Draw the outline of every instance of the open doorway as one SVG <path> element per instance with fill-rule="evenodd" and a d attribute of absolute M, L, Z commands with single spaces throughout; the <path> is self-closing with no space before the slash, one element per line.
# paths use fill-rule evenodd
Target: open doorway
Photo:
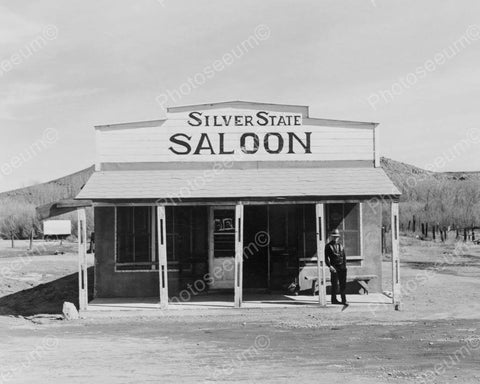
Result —
<path fill-rule="evenodd" d="M 268 206 L 254 205 L 256 206 L 244 206 L 244 220 L 245 224 L 244 228 L 243 277 L 243 288 L 246 290 L 267 290 L 269 287 L 269 231 Z"/>
<path fill-rule="evenodd" d="M 300 285 L 300 275 L 303 267 L 308 260 L 312 260 L 316 255 L 315 226 L 315 205 L 291 204 L 278 205 L 257 205 L 245 206 L 244 210 L 245 222 L 244 233 L 243 286 L 245 290 L 262 289 L 280 292 L 288 292 L 289 288 L 293 286 L 294 290 L 298 290 Z"/>

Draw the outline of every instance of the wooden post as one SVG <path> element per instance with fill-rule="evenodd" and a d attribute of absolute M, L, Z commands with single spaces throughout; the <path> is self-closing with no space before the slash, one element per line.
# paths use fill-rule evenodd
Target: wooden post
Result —
<path fill-rule="evenodd" d="M 318 276 L 319 298 L 319 305 L 325 307 L 326 305 L 326 279 L 325 260 L 324 255 L 326 235 L 325 230 L 324 204 L 320 203 L 316 203 L 316 232 L 317 254 L 317 270 Z"/>
<path fill-rule="evenodd" d="M 416 230 L 416 219 L 414 214 L 413 216 L 413 231 L 415 234 Z"/>
<path fill-rule="evenodd" d="M 436 240 L 436 236 L 435 225 L 433 225 L 432 228 L 432 236 L 434 242 Z"/>
<path fill-rule="evenodd" d="M 156 241 L 156 233 L 157 231 L 155 230 L 156 226 L 156 207 L 152 205 L 151 210 L 151 217 L 150 224 L 151 230 L 150 228 L 151 234 L 151 245 L 150 243 L 151 250 L 150 259 L 152 264 L 151 266 L 151 270 L 155 270 L 155 263 L 157 260 L 157 255 L 156 248 L 157 250 Z"/>
<path fill-rule="evenodd" d="M 33 248 L 33 230 L 30 231 L 29 244 L 29 250 L 32 250 Z"/>
<path fill-rule="evenodd" d="M 168 273 L 166 241 L 166 221 L 165 206 L 157 206 L 157 237 L 159 256 L 159 281 L 160 303 L 160 308 L 164 309 L 168 308 Z"/>
<path fill-rule="evenodd" d="M 78 246 L 78 258 L 79 274 L 78 278 L 79 286 L 79 310 L 83 311 L 88 309 L 88 283 L 87 266 L 86 245 L 87 241 L 86 228 L 86 217 L 85 208 L 77 208 L 78 224 L 77 232 Z"/>
<path fill-rule="evenodd" d="M 401 296 L 400 273 L 399 244 L 399 229 L 398 225 L 399 213 L 399 203 L 392 201 L 391 205 L 392 237 L 392 285 L 393 303 L 396 311 L 401 309 Z"/>
<path fill-rule="evenodd" d="M 426 223 L 425 226 L 425 237 L 428 238 L 428 223 Z"/>
<path fill-rule="evenodd" d="M 244 208 L 242 204 L 237 204 L 235 208 L 235 269 L 234 304 L 235 308 L 239 308 L 242 306 L 243 294 L 243 221 L 244 217 L 243 216 Z"/>

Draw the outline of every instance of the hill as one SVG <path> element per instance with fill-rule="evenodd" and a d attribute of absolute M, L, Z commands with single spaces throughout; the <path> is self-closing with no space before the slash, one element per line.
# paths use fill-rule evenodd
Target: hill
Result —
<path fill-rule="evenodd" d="M 25 203 L 39 205 L 45 204 L 63 199 L 71 198 L 75 197 L 94 171 L 94 166 L 90 167 L 77 172 L 48 182 L 27 187 L 1 193 L 0 194 L 0 202 L 5 200 L 25 202 Z"/>
<path fill-rule="evenodd" d="M 447 226 L 452 225 L 468 227 L 480 224 L 480 172 L 432 172 L 404 163 L 387 158 L 381 158 L 381 165 L 387 174 L 402 192 L 400 217 L 402 225 L 406 226 L 415 214 L 418 222 L 433 223 Z M 94 171 L 92 166 L 73 174 L 41 184 L 6 192 L 0 193 L 0 232 L 5 238 L 7 233 L 16 233 L 18 237 L 25 237 L 32 231 L 41 233 L 41 225 L 35 217 L 35 207 L 60 200 L 75 197 Z M 93 226 L 93 214 L 90 209 L 87 213 L 89 231 Z M 384 223 L 388 224 L 388 209 L 385 208 Z M 71 215 L 72 221 L 75 217 Z"/>
<path fill-rule="evenodd" d="M 92 166 L 67 176 L 44 183 L 10 191 L 0 193 L 0 238 L 28 238 L 30 235 L 37 236 L 42 233 L 43 227 L 36 214 L 36 207 L 42 205 L 64 199 L 72 198 L 76 196 L 94 171 L 94 167 Z M 59 219 L 68 219 L 72 221 L 72 234 L 76 233 L 77 228 L 76 213 L 72 213 L 60 216 Z M 87 229 L 89 232 L 93 230 L 93 209 L 87 208 Z"/>
<path fill-rule="evenodd" d="M 45 204 L 59 200 L 75 197 L 94 171 L 94 165 L 75 173 L 48 182 L 6 192 L 0 193 L 0 202 L 7 199 L 21 201 L 32 204 L 39 205 Z M 403 192 L 407 194 L 421 182 L 426 181 L 436 182 L 449 181 L 480 181 L 480 172 L 453 172 L 433 173 L 418 167 L 408 164 L 396 161 L 388 158 L 382 157 L 381 162 L 381 166 L 392 180 Z"/>
<path fill-rule="evenodd" d="M 431 172 L 421 168 L 411 165 L 393 160 L 388 158 L 382 157 L 381 160 L 381 166 L 396 185 L 397 187 L 401 188 L 403 193 L 408 193 L 409 189 L 413 188 L 414 180 L 418 183 L 420 181 L 435 181 L 439 182 L 452 180 L 453 181 L 480 181 L 480 172 Z"/>
<path fill-rule="evenodd" d="M 408 222 L 415 216 L 418 223 L 426 223 L 465 228 L 480 225 L 480 172 L 432 172 L 407 164 L 382 157 L 381 163 L 384 170 L 403 194 L 400 200 L 400 221 L 403 228 L 408 228 Z M 388 225 L 388 215 L 384 215 L 384 224 Z"/>

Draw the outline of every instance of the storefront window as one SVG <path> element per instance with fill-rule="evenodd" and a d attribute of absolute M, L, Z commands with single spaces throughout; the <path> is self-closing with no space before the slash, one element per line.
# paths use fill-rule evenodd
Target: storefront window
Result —
<path fill-rule="evenodd" d="M 117 207 L 117 226 L 116 230 L 117 246 L 116 253 L 117 269 L 150 269 L 151 265 L 150 260 L 151 248 L 151 211 L 149 207 Z"/>
<path fill-rule="evenodd" d="M 336 204 L 327 204 L 327 223 L 328 233 L 330 233 L 337 228 L 340 231 L 345 249 L 347 260 L 359 260 L 360 256 L 362 256 L 361 248 L 360 233 L 361 226 L 360 221 L 360 204 L 356 203 L 340 203 Z"/>
<path fill-rule="evenodd" d="M 157 223 L 155 207 L 138 206 L 134 207 L 116 207 L 116 271 L 158 270 L 158 243 L 156 239 Z M 169 264 L 177 265 L 182 264 L 182 269 L 189 269 L 191 263 L 205 258 L 207 253 L 206 230 L 207 213 L 205 207 L 166 207 L 166 218 L 167 260 Z M 152 241 L 155 248 L 152 251 Z"/>

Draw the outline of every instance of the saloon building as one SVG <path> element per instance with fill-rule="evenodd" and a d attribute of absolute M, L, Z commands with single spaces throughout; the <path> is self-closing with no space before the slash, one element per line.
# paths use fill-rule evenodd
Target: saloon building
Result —
<path fill-rule="evenodd" d="M 339 229 L 346 250 L 349 275 L 349 293 L 382 292 L 382 265 L 381 242 L 382 203 L 391 205 L 392 221 L 392 281 L 393 304 L 399 306 L 398 201 L 400 193 L 380 167 L 379 128 L 376 123 L 334 120 L 311 117 L 307 106 L 270 104 L 236 101 L 169 108 L 166 119 L 97 126 L 95 172 L 76 198 L 93 201 L 96 245 L 94 291 L 95 299 L 157 298 L 161 306 L 230 292 L 231 306 L 240 307 L 252 292 L 274 292 L 304 295 L 319 292 L 318 303 L 326 306 L 329 273 L 323 262 L 324 247 L 332 230 Z M 85 249 L 80 245 L 80 305 L 83 310 L 88 307 Z M 84 217 L 80 214 L 81 243 L 85 240 Z"/>

